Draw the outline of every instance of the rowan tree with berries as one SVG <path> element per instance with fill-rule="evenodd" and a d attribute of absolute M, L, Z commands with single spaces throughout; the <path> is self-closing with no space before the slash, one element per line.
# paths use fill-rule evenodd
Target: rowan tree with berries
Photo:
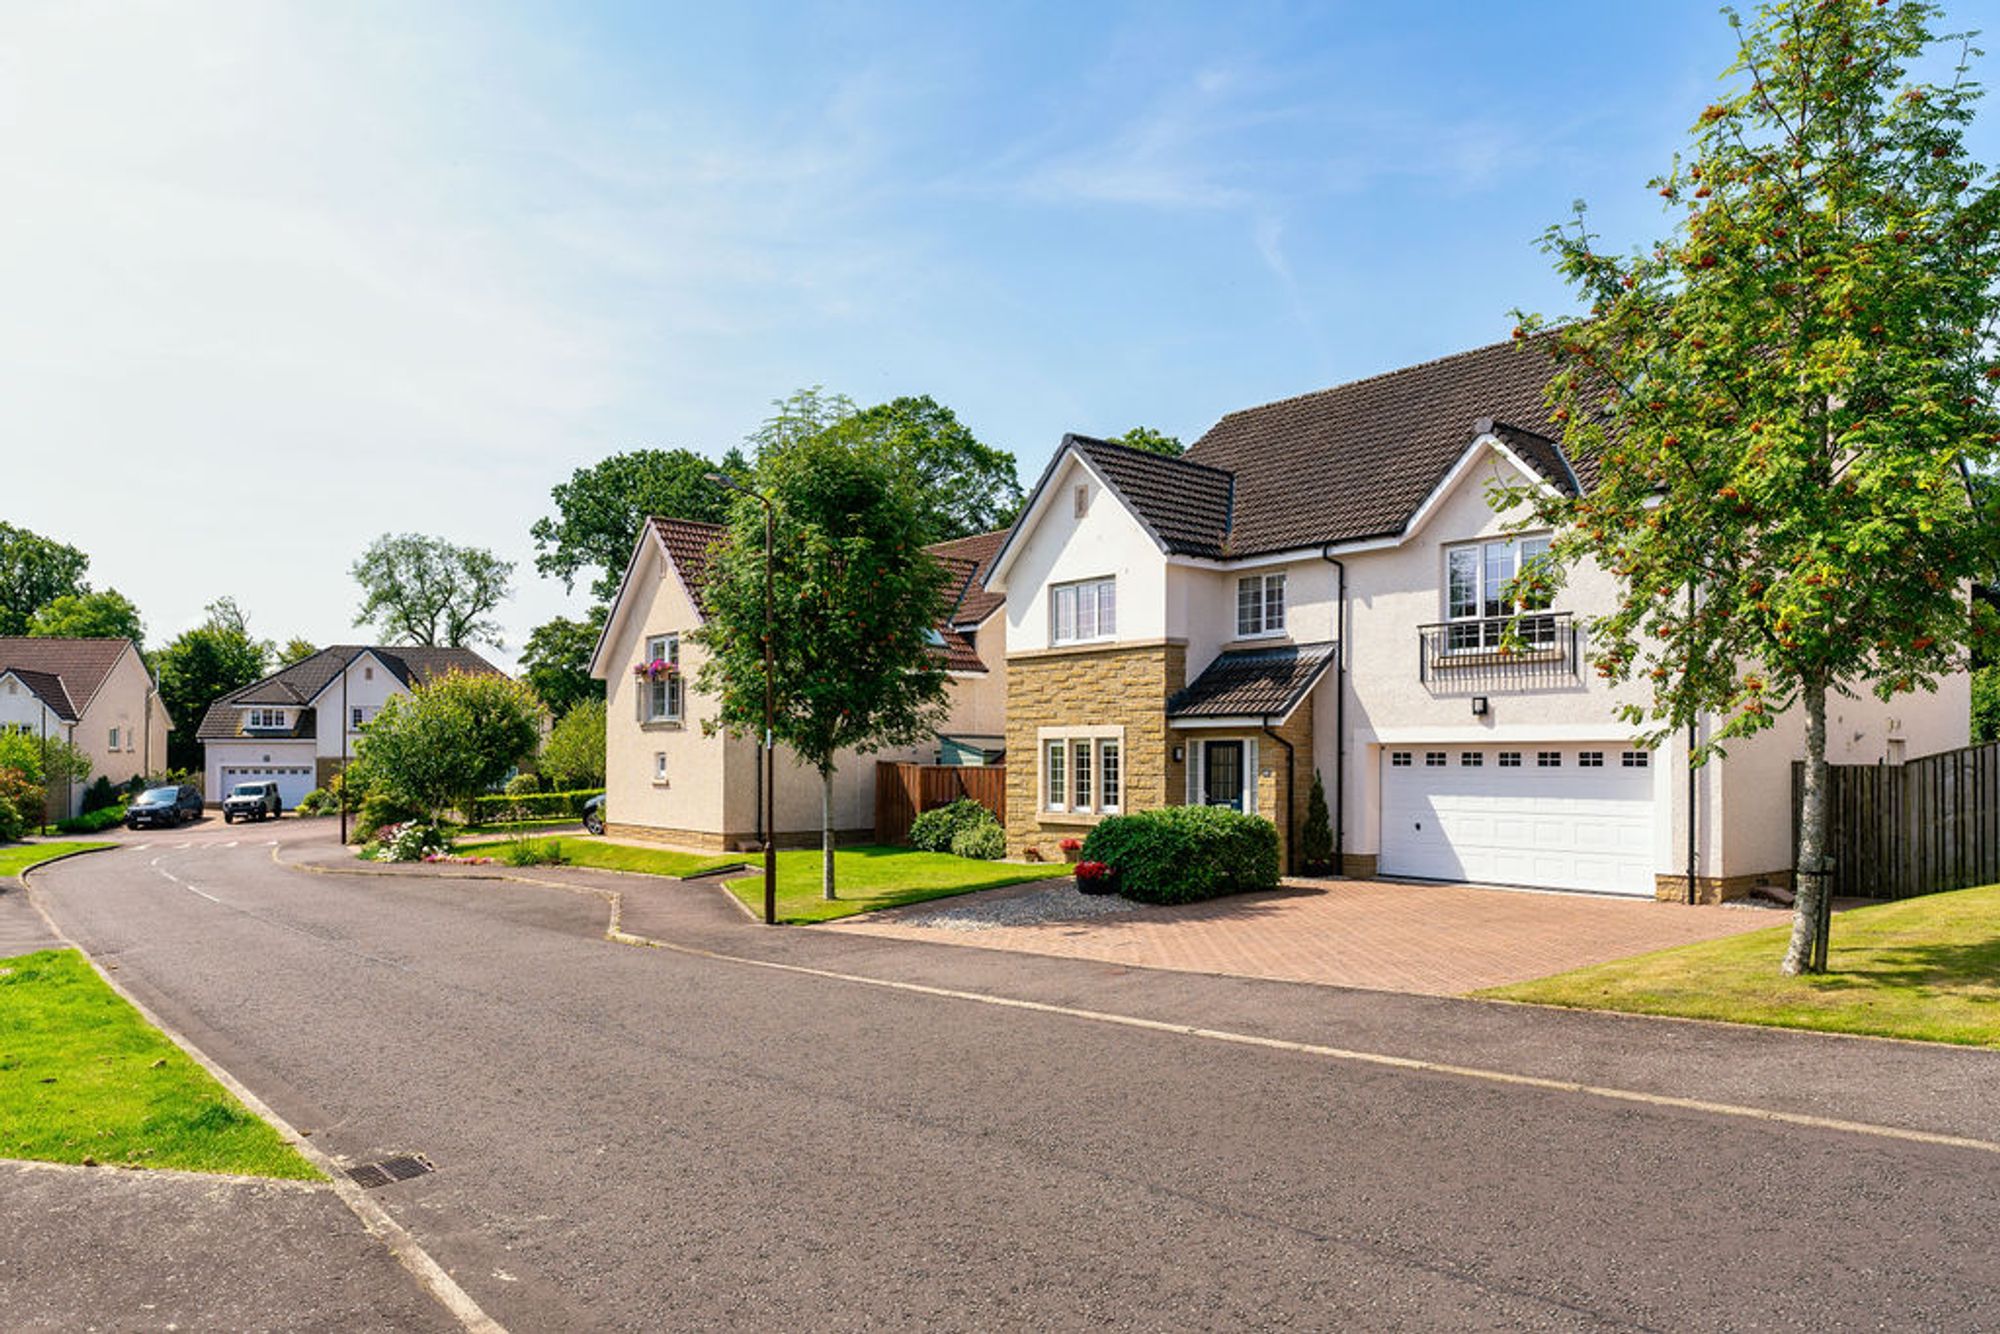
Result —
<path fill-rule="evenodd" d="M 1935 34 L 1940 8 L 1923 0 L 1773 0 L 1748 21 L 1724 10 L 1740 41 L 1727 95 L 1700 114 L 1686 156 L 1654 184 L 1674 220 L 1667 240 L 1628 257 L 1607 253 L 1583 212 L 1546 233 L 1545 244 L 1589 311 L 1574 321 L 1523 317 L 1516 336 L 1557 363 L 1549 398 L 1571 456 L 1595 460 L 1597 483 L 1580 497 L 1505 493 L 1556 530 L 1549 561 L 1523 574 L 1524 592 L 1551 594 L 1568 567 L 1588 559 L 1618 577 L 1619 604 L 1593 625 L 1593 664 L 1609 680 L 1647 680 L 1651 698 L 1625 715 L 1653 743 L 1702 718 L 1711 728 L 1690 759 L 1698 764 L 1795 707 L 1804 710 L 1805 754 L 1797 905 L 1782 972 L 1813 971 L 1826 847 L 1828 697 L 1927 691 L 1965 666 L 1974 632 L 1966 589 L 1996 567 L 1995 525 L 1971 479 L 2000 453 L 1993 332 L 2000 256 L 2000 193 L 1961 142 L 1978 96 L 1970 38 Z M 1909 70 L 1943 51 L 1953 75 L 1944 84 L 1911 80 Z"/>

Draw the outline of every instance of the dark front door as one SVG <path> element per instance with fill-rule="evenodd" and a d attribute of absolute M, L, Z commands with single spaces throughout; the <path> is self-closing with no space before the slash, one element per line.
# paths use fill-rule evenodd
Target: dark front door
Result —
<path fill-rule="evenodd" d="M 1226 806 L 1239 810 L 1243 809 L 1244 782 L 1243 763 L 1243 743 L 1239 741 L 1211 741 L 1206 744 L 1203 776 L 1205 805 Z"/>

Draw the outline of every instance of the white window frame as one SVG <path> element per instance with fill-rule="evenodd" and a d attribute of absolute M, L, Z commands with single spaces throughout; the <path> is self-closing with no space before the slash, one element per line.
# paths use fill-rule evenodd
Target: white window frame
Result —
<path fill-rule="evenodd" d="M 1087 817 L 1121 813 L 1127 773 L 1123 728 L 1081 727 L 1042 728 L 1037 751 L 1042 812 L 1054 814 L 1070 814 Z M 1108 792 L 1105 778 L 1107 753 L 1113 756 L 1114 780 Z"/>
<path fill-rule="evenodd" d="M 1281 636 L 1286 633 L 1286 574 L 1283 570 L 1239 577 L 1237 581 L 1236 608 L 1236 639 L 1248 639 Z"/>
<path fill-rule="evenodd" d="M 263 729 L 286 727 L 286 711 L 280 708 L 252 707 L 246 711 L 244 727 Z"/>
<path fill-rule="evenodd" d="M 685 692 L 680 670 L 680 637 L 677 631 L 648 636 L 644 642 L 644 663 L 663 659 L 675 669 L 664 677 L 643 679 L 640 697 L 642 721 L 652 723 L 677 723 L 682 720 Z"/>
<path fill-rule="evenodd" d="M 1526 566 L 1548 554 L 1550 539 L 1549 534 L 1532 534 L 1501 539 L 1456 544 L 1446 547 L 1442 598 L 1447 653 L 1491 652 L 1501 647 L 1511 618 L 1518 613 L 1551 610 L 1550 606 L 1537 607 L 1522 599 L 1506 599 L 1505 588 Z M 1523 620 L 1519 633 L 1531 649 L 1554 647 L 1554 621 Z"/>
<path fill-rule="evenodd" d="M 1051 585 L 1049 592 L 1049 632 L 1051 645 L 1062 645 L 1101 642 L 1116 638 L 1116 576 L 1106 576 Z"/>
<path fill-rule="evenodd" d="M 115 725 L 108 729 L 108 749 L 112 751 L 119 751 L 121 747 L 120 743 L 121 729 Z"/>
<path fill-rule="evenodd" d="M 1207 805 L 1207 750 L 1213 744 L 1241 742 L 1242 811 L 1247 814 L 1259 814 L 1258 785 L 1261 773 L 1258 755 L 1258 742 L 1255 737 L 1224 736 L 1194 740 L 1189 749 L 1187 800 L 1188 805 Z"/>

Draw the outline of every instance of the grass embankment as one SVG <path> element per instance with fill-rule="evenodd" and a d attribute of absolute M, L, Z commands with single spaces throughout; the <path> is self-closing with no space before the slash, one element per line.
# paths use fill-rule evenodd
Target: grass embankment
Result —
<path fill-rule="evenodd" d="M 34 866 L 65 856 L 115 847 L 114 843 L 97 841 L 85 842 L 70 841 L 19 844 L 0 847 L 0 879 L 18 877 Z"/>
<path fill-rule="evenodd" d="M 779 922 L 812 923 L 948 896 L 1073 874 L 1072 867 L 1058 863 L 1033 864 L 973 860 L 949 855 L 888 846 L 862 846 L 835 850 L 836 901 L 824 900 L 821 890 L 822 855 L 819 850 L 780 851 L 777 858 L 776 909 Z M 729 889 L 760 918 L 764 907 L 760 856 L 752 854 L 753 875 L 729 882 Z"/>
<path fill-rule="evenodd" d="M 250 1112 L 107 986 L 75 950 L 51 950 L 0 960 L 0 1157 L 166 1168 L 317 1180 L 322 1175 L 268 1125 Z"/>
<path fill-rule="evenodd" d="M 1487 998 L 2000 1048 L 2000 884 L 1858 908 L 1835 915 L 1825 975 L 1786 978 L 1778 973 L 1790 925 L 1671 949 L 1477 993 Z"/>

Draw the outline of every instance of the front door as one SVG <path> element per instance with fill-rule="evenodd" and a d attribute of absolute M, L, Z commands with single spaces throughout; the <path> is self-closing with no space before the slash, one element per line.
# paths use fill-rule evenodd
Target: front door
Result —
<path fill-rule="evenodd" d="M 1207 741 L 1204 758 L 1203 774 L 1204 804 L 1212 806 L 1225 806 L 1241 811 L 1244 805 L 1244 748 L 1241 740 Z"/>

